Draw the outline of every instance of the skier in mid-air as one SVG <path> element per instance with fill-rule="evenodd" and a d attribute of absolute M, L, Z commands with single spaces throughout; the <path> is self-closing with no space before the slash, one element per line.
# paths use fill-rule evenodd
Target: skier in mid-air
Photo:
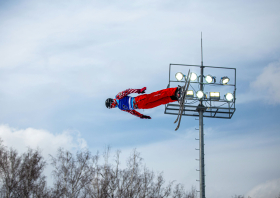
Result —
<path fill-rule="evenodd" d="M 144 87 L 141 89 L 128 89 L 124 91 L 120 92 L 116 95 L 115 99 L 109 98 L 105 101 L 105 103 L 106 107 L 110 109 L 118 107 L 120 110 L 128 112 L 142 119 L 151 119 L 151 117 L 149 116 L 144 115 L 136 111 L 135 109 L 148 109 L 152 108 L 169 103 L 177 101 L 180 101 L 182 94 L 183 87 L 179 86 L 174 88 L 169 88 L 157 91 L 149 94 L 144 94 L 142 93 L 145 93 L 146 87 Z M 134 93 L 142 94 L 136 97 L 131 97 L 127 95 Z"/>

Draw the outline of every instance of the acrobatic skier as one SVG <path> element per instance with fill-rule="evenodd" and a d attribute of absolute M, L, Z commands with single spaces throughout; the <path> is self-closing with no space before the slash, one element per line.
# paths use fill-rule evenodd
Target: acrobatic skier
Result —
<path fill-rule="evenodd" d="M 173 102 L 178 101 L 178 103 L 181 99 L 183 87 L 179 86 L 174 88 L 169 88 L 157 91 L 149 94 L 144 94 L 142 93 L 145 93 L 146 87 L 144 87 L 141 89 L 127 89 L 124 91 L 120 92 L 116 95 L 115 99 L 109 98 L 105 101 L 105 103 L 106 107 L 110 109 L 118 107 L 120 110 L 125 111 L 143 119 L 151 119 L 151 117 L 149 116 L 144 115 L 136 111 L 135 109 L 148 109 L 156 107 L 160 105 L 164 105 Z M 134 93 L 142 94 L 136 97 L 131 97 L 127 95 Z"/>

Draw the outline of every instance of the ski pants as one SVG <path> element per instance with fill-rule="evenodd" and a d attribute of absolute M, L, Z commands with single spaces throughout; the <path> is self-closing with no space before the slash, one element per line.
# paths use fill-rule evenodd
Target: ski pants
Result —
<path fill-rule="evenodd" d="M 138 109 L 148 109 L 156 107 L 160 105 L 163 105 L 168 103 L 177 101 L 177 99 L 171 98 L 171 96 L 175 96 L 175 93 L 177 88 L 176 87 L 174 88 L 169 88 L 161 90 L 148 94 L 138 95 L 140 96 L 135 97 L 135 102 Z"/>

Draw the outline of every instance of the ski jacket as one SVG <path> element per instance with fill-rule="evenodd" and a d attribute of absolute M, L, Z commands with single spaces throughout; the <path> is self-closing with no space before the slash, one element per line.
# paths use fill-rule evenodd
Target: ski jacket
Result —
<path fill-rule="evenodd" d="M 124 98 L 118 100 L 117 98 L 116 100 L 118 104 L 118 108 L 122 110 L 134 110 L 134 97 L 127 96 L 123 97 Z"/>
<path fill-rule="evenodd" d="M 125 91 L 119 92 L 116 96 L 116 100 L 118 104 L 118 108 L 123 111 L 127 112 L 133 115 L 138 117 L 143 118 L 144 115 L 136 111 L 137 107 L 135 106 L 135 102 L 134 97 L 127 96 L 132 93 L 139 93 L 139 89 L 126 89 Z"/>

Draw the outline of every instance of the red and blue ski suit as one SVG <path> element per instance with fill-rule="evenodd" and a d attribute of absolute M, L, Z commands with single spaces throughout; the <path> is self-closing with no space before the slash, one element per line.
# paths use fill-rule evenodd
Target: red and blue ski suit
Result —
<path fill-rule="evenodd" d="M 136 109 L 148 109 L 156 107 L 160 105 L 163 105 L 168 103 L 177 101 L 178 100 L 174 98 L 174 96 L 177 89 L 176 87 L 174 88 L 169 88 L 161 90 L 148 94 L 146 94 L 140 95 L 136 97 L 132 97 L 128 96 L 129 94 L 134 93 L 139 93 L 139 89 L 128 89 L 124 91 L 120 92 L 116 95 L 116 100 L 118 104 L 119 105 L 117 105 L 120 110 L 128 112 L 138 117 L 143 118 L 147 117 L 140 113 L 135 110 Z"/>

